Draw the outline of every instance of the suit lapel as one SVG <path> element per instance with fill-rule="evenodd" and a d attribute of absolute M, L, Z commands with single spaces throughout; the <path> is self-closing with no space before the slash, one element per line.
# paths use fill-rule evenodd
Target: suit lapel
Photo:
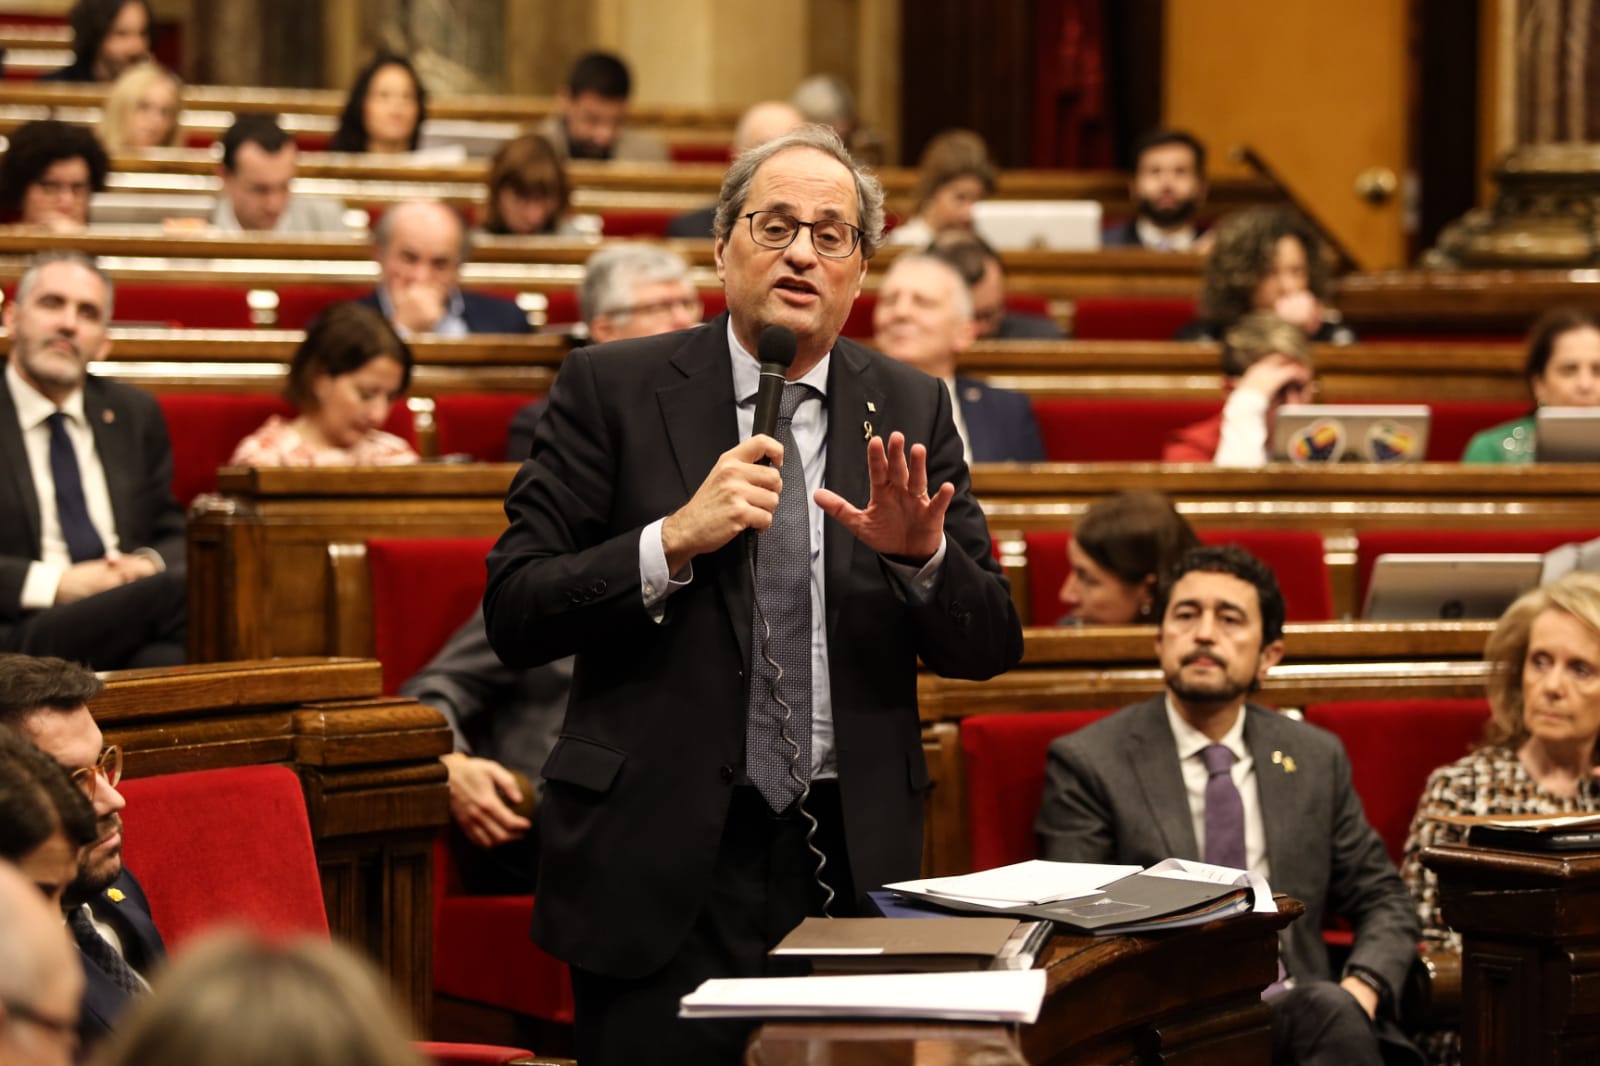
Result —
<path fill-rule="evenodd" d="M 1192 816 L 1177 754 L 1176 743 L 1167 720 L 1164 699 L 1157 697 L 1136 706 L 1134 720 L 1125 754 L 1132 779 L 1137 781 L 1156 827 L 1170 856 L 1193 859 L 1201 859 L 1194 833 Z"/>
<path fill-rule="evenodd" d="M 84 411 L 104 473 L 118 540 L 125 549 L 135 541 L 129 534 L 129 520 L 138 504 L 131 495 L 142 482 L 130 433 L 132 429 L 128 412 L 119 410 L 109 402 L 96 378 L 86 378 L 84 389 Z"/>
<path fill-rule="evenodd" d="M 1287 858 L 1306 834 L 1297 831 L 1299 802 L 1290 767 L 1294 766 L 1292 752 L 1282 750 L 1281 740 L 1271 735 L 1277 720 L 1269 717 L 1277 712 L 1253 709 L 1246 707 L 1245 741 L 1253 759 L 1258 799 L 1263 825 L 1264 843 L 1269 866 L 1277 873 L 1272 859 L 1279 857 L 1287 869 L 1293 863 Z M 1281 760 L 1275 763 L 1272 757 L 1276 750 Z"/>
<path fill-rule="evenodd" d="M 727 319 L 725 314 L 691 335 L 669 361 L 680 377 L 657 390 L 658 405 L 686 500 L 693 495 L 722 454 L 739 443 L 729 348 L 726 341 Z M 741 654 L 741 661 L 749 662 L 753 590 L 744 559 L 743 537 L 738 537 L 714 556 L 720 564 L 717 580 Z"/>
<path fill-rule="evenodd" d="M 19 508 L 14 512 L 23 516 L 33 559 L 39 558 L 42 552 L 41 518 L 37 491 L 13 400 L 4 374 L 0 374 L 0 454 L 13 458 L 5 464 L 9 467 L 8 480 L 18 500 Z"/>
<path fill-rule="evenodd" d="M 889 408 L 870 361 L 862 349 L 842 339 L 835 343 L 830 362 L 828 389 L 828 449 L 824 478 L 825 486 L 857 507 L 865 507 L 871 494 L 867 463 L 868 426 L 872 436 L 886 437 L 888 430 L 879 426 L 894 426 L 897 413 Z M 828 519 L 824 523 L 825 594 L 827 631 L 832 634 L 850 587 L 847 580 L 856 550 L 865 548 L 840 522 Z"/>

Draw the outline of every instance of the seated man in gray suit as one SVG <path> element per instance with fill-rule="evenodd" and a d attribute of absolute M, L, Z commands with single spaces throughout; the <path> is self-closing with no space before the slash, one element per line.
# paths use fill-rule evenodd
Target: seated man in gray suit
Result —
<path fill-rule="evenodd" d="M 443 758 L 449 772 L 452 813 L 461 833 L 451 835 L 457 862 L 467 888 L 473 892 L 532 893 L 537 864 L 537 844 L 532 821 L 513 810 L 528 800 L 511 770 L 536 783 L 565 713 L 573 666 L 570 657 L 525 671 L 504 666 L 489 645 L 480 607 L 421 671 L 402 686 L 400 693 L 437 708 L 451 724 L 456 750 Z M 617 243 L 598 250 L 587 262 L 579 301 L 590 336 L 597 343 L 649 336 L 694 325 L 701 319 L 700 302 L 684 260 L 664 248 L 648 243 Z M 540 399 L 519 411 L 511 423 L 507 461 L 527 460 L 535 430 L 548 404 Z"/>
<path fill-rule="evenodd" d="M 1273 888 L 1305 903 L 1305 913 L 1280 935 L 1282 978 L 1263 993 L 1272 1011 L 1273 1062 L 1342 1064 L 1421 1063 L 1421 1057 L 1394 1024 L 1394 1010 L 1408 970 L 1416 961 L 1419 927 L 1405 888 L 1351 786 L 1350 762 L 1338 740 L 1324 731 L 1245 701 L 1283 655 L 1284 602 L 1271 570 L 1235 545 L 1191 549 L 1163 586 L 1165 604 L 1156 640 L 1166 694 L 1132 706 L 1051 744 L 1043 804 L 1036 823 L 1042 858 L 1149 865 L 1169 857 L 1198 859 L 1263 875 Z M 1326 910 L 1343 915 L 1355 929 L 1354 945 L 1336 985 L 1320 931 Z"/>

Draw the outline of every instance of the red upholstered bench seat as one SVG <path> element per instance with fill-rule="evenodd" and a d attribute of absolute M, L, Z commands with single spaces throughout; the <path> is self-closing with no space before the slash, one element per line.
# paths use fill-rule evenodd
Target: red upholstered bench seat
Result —
<path fill-rule="evenodd" d="M 446 538 L 371 539 L 366 546 L 372 596 L 374 653 L 383 666 L 383 691 L 390 696 L 426 663 L 481 604 L 486 578 L 484 559 L 496 540 L 491 537 Z"/>
<path fill-rule="evenodd" d="M 539 397 L 530 394 L 464 393 L 460 394 L 442 394 L 434 398 L 435 441 L 438 454 L 444 456 L 464 454 L 479 462 L 504 462 L 506 457 L 510 421 L 521 409 Z"/>
<path fill-rule="evenodd" d="M 1196 301 L 1191 297 L 1081 297 L 1074 302 L 1073 337 L 1080 340 L 1170 340 L 1179 329 L 1197 318 Z"/>
<path fill-rule="evenodd" d="M 1303 530 L 1229 530 L 1205 529 L 1197 531 L 1204 544 L 1238 544 L 1273 568 L 1285 597 L 1288 621 L 1297 622 L 1324 621 L 1333 619 L 1332 595 L 1321 533 Z M 1065 531 L 1031 531 L 1024 534 L 1026 548 L 1031 614 L 1028 624 L 1040 626 L 1054 625 L 1063 612 L 1057 596 L 1070 571 L 1066 550 L 1072 534 Z"/>

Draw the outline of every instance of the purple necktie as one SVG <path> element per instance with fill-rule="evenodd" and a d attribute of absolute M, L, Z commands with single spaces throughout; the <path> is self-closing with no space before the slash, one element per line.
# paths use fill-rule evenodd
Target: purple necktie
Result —
<path fill-rule="evenodd" d="M 1246 869 L 1246 857 L 1243 803 L 1231 775 L 1231 768 L 1236 760 L 1232 751 L 1222 744 L 1212 744 L 1199 752 L 1209 775 L 1205 791 L 1205 861 L 1212 864 L 1240 869 Z"/>
<path fill-rule="evenodd" d="M 746 772 L 774 812 L 783 812 L 799 797 L 810 777 L 812 714 L 810 517 L 803 466 L 791 425 L 797 409 L 806 399 L 820 395 L 808 385 L 786 384 L 781 400 L 776 437 L 785 449 L 780 500 L 770 528 L 757 537 L 751 679 L 747 717 Z M 782 705 L 773 696 L 774 678 L 782 672 L 776 686 Z"/>

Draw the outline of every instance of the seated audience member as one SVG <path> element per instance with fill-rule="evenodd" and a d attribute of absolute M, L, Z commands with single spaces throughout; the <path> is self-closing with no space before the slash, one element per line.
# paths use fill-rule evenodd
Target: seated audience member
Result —
<path fill-rule="evenodd" d="M 211 226 L 224 231 L 267 231 L 281 233 L 349 233 L 349 227 L 343 222 L 344 205 L 334 199 L 294 195 L 291 190 L 298 162 L 298 145 L 270 114 L 246 114 L 239 117 L 221 138 L 222 154 L 218 169 L 222 190 L 211 218 Z"/>
<path fill-rule="evenodd" d="M 15 865 L 59 911 L 64 895 L 77 876 L 80 852 L 98 840 L 96 817 L 89 799 L 62 767 L 15 730 L 0 728 L 0 858 Z"/>
<path fill-rule="evenodd" d="M 979 324 L 979 339 L 1011 340 L 1016 339 L 1042 340 L 1064 339 L 1064 333 L 1054 320 L 1046 316 L 1008 310 L 1006 304 L 1005 277 L 1001 257 L 985 240 L 969 230 L 949 229 L 936 235 L 926 250 L 954 265 L 973 292 L 975 321 Z"/>
<path fill-rule="evenodd" d="M 380 269 L 378 288 L 360 301 L 380 310 L 404 339 L 423 332 L 443 336 L 462 336 L 472 333 L 531 333 L 526 314 L 512 302 L 492 296 L 463 292 L 459 287 L 460 271 L 470 252 L 470 238 L 458 213 L 438 201 L 410 201 L 386 210 L 374 231 L 374 253 Z"/>
<path fill-rule="evenodd" d="M 958 271 L 949 262 L 926 253 L 906 253 L 895 259 L 880 284 L 874 317 L 874 348 L 942 380 L 951 394 L 956 426 L 962 438 L 967 462 L 1043 462 L 1046 456 L 1028 397 L 956 375 L 957 358 L 971 346 L 976 337 L 971 293 Z"/>
<path fill-rule="evenodd" d="M 580 160 L 640 162 L 667 162 L 667 146 L 655 135 L 627 128 L 632 81 L 628 67 L 618 56 L 603 52 L 591 52 L 577 59 L 559 96 L 559 110 L 535 128 L 564 158 Z"/>
<path fill-rule="evenodd" d="M 764 101 L 753 105 L 744 112 L 735 129 L 733 151 L 735 156 L 761 144 L 794 131 L 807 121 L 797 108 L 785 101 Z M 715 204 L 670 220 L 666 236 L 674 238 L 713 238 Z"/>
<path fill-rule="evenodd" d="M 881 136 L 863 123 L 859 115 L 854 94 L 848 85 L 835 76 L 817 73 L 798 83 L 789 100 L 803 115 L 806 122 L 826 125 L 833 128 L 855 159 L 868 166 L 881 166 L 884 162 L 884 145 Z"/>
<path fill-rule="evenodd" d="M 458 830 L 449 838 L 468 891 L 492 893 L 531 893 L 537 866 L 537 834 L 530 820 L 513 810 L 536 799 L 523 791 L 529 781 L 537 782 L 565 714 L 572 673 L 570 657 L 527 670 L 507 668 L 490 647 L 480 607 L 426 666 L 399 688 L 401 694 L 437 708 L 451 725 L 456 751 L 443 757 L 449 774 L 452 813 Z M 589 257 L 579 298 L 592 340 L 598 343 L 651 336 L 696 324 L 702 309 L 683 259 L 656 244 L 610 244 Z M 519 410 L 511 425 L 507 459 L 518 463 L 528 458 L 547 403 L 542 399 Z"/>
<path fill-rule="evenodd" d="M 181 108 L 181 84 L 173 73 L 158 63 L 151 61 L 138 64 L 122 71 L 108 92 L 99 127 L 99 136 L 106 149 L 112 153 L 149 148 L 171 148 L 179 145 L 178 119 Z"/>
<path fill-rule="evenodd" d="M 1219 340 L 1243 316 L 1253 311 L 1270 311 L 1302 329 L 1315 343 L 1348 344 L 1356 340 L 1354 332 L 1340 321 L 1337 312 L 1326 306 L 1329 295 L 1329 270 L 1317 234 L 1302 218 L 1284 208 L 1258 206 L 1230 215 L 1217 225 L 1200 298 L 1200 319 L 1178 330 L 1174 340 Z"/>
<path fill-rule="evenodd" d="M 105 686 L 91 671 L 62 659 L 21 655 L 0 655 L 0 728 L 20 733 L 65 769 L 90 798 L 98 822 L 96 843 L 80 852 L 77 874 L 66 895 L 68 924 L 78 948 L 86 980 L 80 1020 L 80 1037 L 87 1043 L 101 1039 L 114 1028 L 121 1013 L 144 990 L 147 977 L 165 958 L 165 948 L 142 888 L 122 862 L 123 823 L 119 813 L 127 804 L 116 788 L 122 773 L 122 749 L 108 745 L 87 705 Z"/>
<path fill-rule="evenodd" d="M 1068 546 L 1069 572 L 1058 598 L 1067 611 L 1062 625 L 1126 625 L 1155 623 L 1155 602 L 1161 578 L 1191 549 L 1202 543 L 1166 495 L 1152 492 L 1124 492 L 1102 499 L 1090 507 L 1074 526 Z"/>
<path fill-rule="evenodd" d="M 1149 866 L 1172 856 L 1250 871 L 1305 905 L 1305 911 L 1280 938 L 1282 977 L 1262 994 L 1271 1011 L 1272 1061 L 1356 1064 L 1421 1061 L 1394 1021 L 1407 972 L 1416 961 L 1419 927 L 1408 893 L 1352 787 L 1349 760 L 1336 736 L 1246 700 L 1283 656 L 1284 603 L 1272 570 L 1237 546 L 1194 548 L 1163 581 L 1156 648 L 1165 683 L 1165 694 L 1131 706 L 1051 743 L 1043 803 L 1036 823 L 1042 859 Z M 1345 917 L 1354 929 L 1354 945 L 1335 985 L 1322 935 L 1325 912 Z"/>
<path fill-rule="evenodd" d="M 1287 403 L 1313 403 L 1316 393 L 1315 372 L 1305 334 L 1297 327 L 1266 311 L 1248 314 L 1228 331 L 1222 347 L 1223 388 L 1226 399 L 1221 413 L 1173 432 L 1164 444 L 1164 462 L 1211 463 L 1221 467 L 1256 468 L 1269 462 L 1270 439 L 1278 408 Z"/>
<path fill-rule="evenodd" d="M 1440 819 L 1456 815 L 1559 815 L 1600 812 L 1600 779 L 1597 775 L 1597 743 L 1600 739 L 1600 575 L 1575 571 L 1546 586 L 1523 594 L 1503 615 L 1485 647 L 1485 658 L 1494 668 L 1487 686 L 1491 712 L 1481 748 L 1430 774 L 1405 845 L 1402 874 L 1415 899 L 1424 940 L 1431 949 L 1460 951 L 1461 937 L 1447 926 L 1440 912 L 1436 876 L 1420 863 L 1422 849 L 1437 844 L 1463 842 L 1466 830 Z M 1423 1042 L 1432 1062 L 1455 1062 L 1459 1056 L 1459 1034 L 1453 1030 L 1425 1033 Z"/>
<path fill-rule="evenodd" d="M 126 68 L 150 58 L 153 41 L 153 17 L 147 0 L 77 0 L 68 16 L 73 34 L 74 61 L 68 66 L 41 76 L 40 81 L 91 82 L 112 82 Z"/>
<path fill-rule="evenodd" d="M 276 414 L 235 448 L 229 466 L 343 466 L 398 465 L 418 462 L 419 456 L 405 440 L 382 430 L 392 406 L 408 388 L 412 367 L 412 353 L 379 312 L 363 304 L 349 302 L 332 305 L 317 316 L 291 361 L 286 386 L 287 397 L 301 412 L 293 421 Z"/>
<path fill-rule="evenodd" d="M 186 553 L 184 515 L 171 493 L 172 455 L 162 411 L 153 397 L 139 389 L 87 374 L 88 364 L 110 354 L 107 326 L 112 308 L 112 285 L 93 261 L 76 252 L 49 251 L 32 258 L 3 314 L 12 349 L 0 382 L 0 462 L 12 474 L 0 484 L 0 650 L 64 656 L 102 670 L 179 664 L 185 657 Z"/>
<path fill-rule="evenodd" d="M 1206 196 L 1205 148 L 1193 135 L 1181 130 L 1158 129 L 1145 135 L 1135 148 L 1135 169 L 1130 184 L 1130 197 L 1136 209 L 1135 217 L 1104 232 L 1103 243 L 1108 247 L 1131 246 L 1164 251 L 1196 251 L 1199 235 L 1194 219 Z"/>
<path fill-rule="evenodd" d="M 483 232 L 492 235 L 572 235 L 580 232 L 572 223 L 570 216 L 571 183 L 558 154 L 543 136 L 529 133 L 510 139 L 497 151 L 490 164 Z"/>
<path fill-rule="evenodd" d="M 1600 316 L 1585 310 L 1569 308 L 1550 311 L 1540 318 L 1529 334 L 1526 375 L 1537 406 L 1600 406 Z M 1531 414 L 1480 432 L 1471 439 L 1461 459 L 1466 463 L 1532 463 L 1536 449 L 1536 418 Z"/>
<path fill-rule="evenodd" d="M 0 1062 L 10 1066 L 64 1066 L 78 1059 L 78 1013 L 85 978 L 57 912 L 28 883 L 27 878 L 8 863 L 0 862 Z"/>
<path fill-rule="evenodd" d="M 919 177 L 914 193 L 917 211 L 913 217 L 895 228 L 888 237 L 889 243 L 899 246 L 925 246 L 940 232 L 946 229 L 972 230 L 974 205 L 995 191 L 996 172 L 983 139 L 971 130 L 946 130 L 930 140 L 919 160 Z"/>
<path fill-rule="evenodd" d="M 91 130 L 52 119 L 27 122 L 10 134 L 8 148 L 0 162 L 0 209 L 6 221 L 50 228 L 59 231 L 78 231 L 88 226 L 91 194 L 104 190 L 110 163 L 105 151 Z"/>
<path fill-rule="evenodd" d="M 158 1063 L 213 1066 L 426 1066 L 381 976 L 349 948 L 324 940 L 270 941 L 254 933 L 226 932 L 214 935 L 187 952 L 156 983 L 154 993 L 137 1007 L 97 1059 L 98 1066 L 153 1066 Z"/>
<path fill-rule="evenodd" d="M 427 93 L 409 59 L 390 53 L 379 53 L 358 75 L 341 114 L 339 124 L 329 144 L 329 151 L 337 152 L 398 154 L 417 150 L 422 127 L 427 117 Z"/>

